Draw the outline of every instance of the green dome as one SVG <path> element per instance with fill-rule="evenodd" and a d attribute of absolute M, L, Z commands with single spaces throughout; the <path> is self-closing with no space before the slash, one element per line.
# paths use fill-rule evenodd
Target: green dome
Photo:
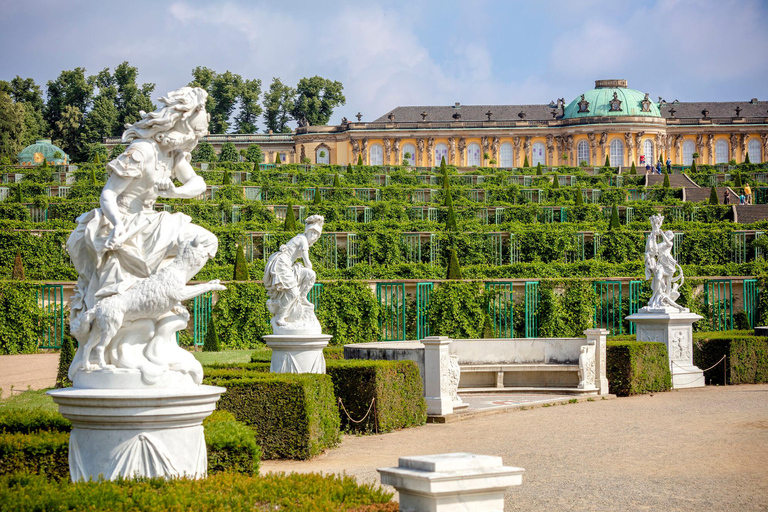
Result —
<path fill-rule="evenodd" d="M 65 165 L 69 163 L 68 155 L 60 148 L 52 144 L 51 140 L 47 139 L 38 140 L 33 144 L 23 149 L 18 155 L 18 160 L 20 165 L 37 165 L 41 164 L 44 158 L 49 164 L 60 165 Z M 61 155 L 56 155 L 58 151 Z M 55 155 L 60 157 L 56 159 Z"/>
<path fill-rule="evenodd" d="M 626 80 L 598 80 L 595 84 L 595 88 L 577 97 L 565 107 L 563 118 L 567 119 L 602 116 L 637 116 L 662 117 L 657 105 L 649 99 L 649 95 L 633 89 L 628 89 Z"/>

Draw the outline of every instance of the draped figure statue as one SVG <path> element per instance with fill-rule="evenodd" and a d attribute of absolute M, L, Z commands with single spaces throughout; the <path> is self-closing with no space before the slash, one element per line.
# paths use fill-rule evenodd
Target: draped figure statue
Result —
<path fill-rule="evenodd" d="M 645 253 L 645 278 L 651 280 L 652 295 L 645 309 L 664 309 L 668 307 L 674 308 L 680 311 L 685 310 L 675 302 L 680 296 L 679 287 L 684 283 L 683 270 L 672 255 L 674 243 L 674 233 L 670 231 L 662 231 L 661 227 L 664 217 L 658 214 L 650 217 L 651 229 L 647 239 Z"/>

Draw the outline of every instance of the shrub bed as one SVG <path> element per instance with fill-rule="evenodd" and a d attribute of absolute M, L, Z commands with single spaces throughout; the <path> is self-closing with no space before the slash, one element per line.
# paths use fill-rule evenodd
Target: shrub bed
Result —
<path fill-rule="evenodd" d="M 666 347 L 663 343 L 622 341 L 607 341 L 607 359 L 606 370 L 610 392 L 619 396 L 627 396 L 652 392 L 671 390 L 671 378 Z"/>
<path fill-rule="evenodd" d="M 49 481 L 44 476 L 21 474 L 0 476 L 0 502 L 5 512 L 24 512 L 32 510 L 53 510 L 144 511 L 167 510 L 241 511 L 278 510 L 283 512 L 396 511 L 396 504 L 390 502 L 392 495 L 379 487 L 368 484 L 360 485 L 350 476 L 307 474 L 270 474 L 263 476 L 249 476 L 229 473 L 213 475 L 204 480 L 181 479 L 170 481 L 159 479 L 129 480 L 113 482 L 92 482 L 73 484 L 66 481 Z"/>
<path fill-rule="evenodd" d="M 725 355 L 725 376 L 723 370 L 723 362 L 705 373 L 705 383 L 711 385 L 761 383 L 768 383 L 768 338 L 753 336 L 750 331 L 730 331 L 726 332 L 706 332 L 694 334 L 693 358 L 694 364 L 702 369 L 708 369 L 720 361 Z"/>
<path fill-rule="evenodd" d="M 208 451 L 208 474 L 228 471 L 245 474 L 258 474 L 262 451 L 256 440 L 255 431 L 244 424 L 236 420 L 233 414 L 225 411 L 215 411 L 203 421 L 205 440 Z"/>
<path fill-rule="evenodd" d="M 258 373 L 252 367 L 248 369 L 221 369 L 208 372 L 204 383 L 225 386 L 227 390 L 217 404 L 217 408 L 233 413 L 237 419 L 253 427 L 257 434 L 257 438 L 266 459 L 281 458 L 308 459 L 335 445 L 340 441 L 339 421 L 331 378 L 326 375 L 306 374 L 280 374 Z M 258 367 L 269 367 L 264 363 L 250 363 Z"/>
<path fill-rule="evenodd" d="M 0 436 L 0 476 L 20 472 L 25 472 L 41 474 L 53 479 L 69 479 L 68 449 L 69 443 L 69 433 L 56 431 L 41 431 L 30 434 L 14 433 L 5 433 Z"/>

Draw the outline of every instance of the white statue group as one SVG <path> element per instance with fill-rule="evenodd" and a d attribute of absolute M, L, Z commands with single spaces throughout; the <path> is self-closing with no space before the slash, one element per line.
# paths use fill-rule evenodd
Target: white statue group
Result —
<path fill-rule="evenodd" d="M 646 280 L 651 279 L 652 295 L 645 310 L 656 310 L 671 308 L 680 311 L 684 309 L 675 302 L 680 296 L 679 289 L 684 280 L 682 269 L 673 256 L 674 236 L 673 231 L 662 231 L 661 227 L 664 217 L 658 214 L 650 217 L 651 231 L 647 237 L 645 253 L 645 274 Z"/>

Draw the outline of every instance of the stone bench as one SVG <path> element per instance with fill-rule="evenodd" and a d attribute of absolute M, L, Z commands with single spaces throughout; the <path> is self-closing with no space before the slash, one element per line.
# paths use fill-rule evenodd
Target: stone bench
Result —
<path fill-rule="evenodd" d="M 477 392 L 488 391 L 488 388 L 500 389 L 521 388 L 528 388 L 532 389 L 546 388 L 553 391 L 584 391 L 578 388 L 579 380 L 579 364 L 539 363 L 513 363 L 511 364 L 460 364 L 461 374 L 459 388 L 460 392 Z"/>

